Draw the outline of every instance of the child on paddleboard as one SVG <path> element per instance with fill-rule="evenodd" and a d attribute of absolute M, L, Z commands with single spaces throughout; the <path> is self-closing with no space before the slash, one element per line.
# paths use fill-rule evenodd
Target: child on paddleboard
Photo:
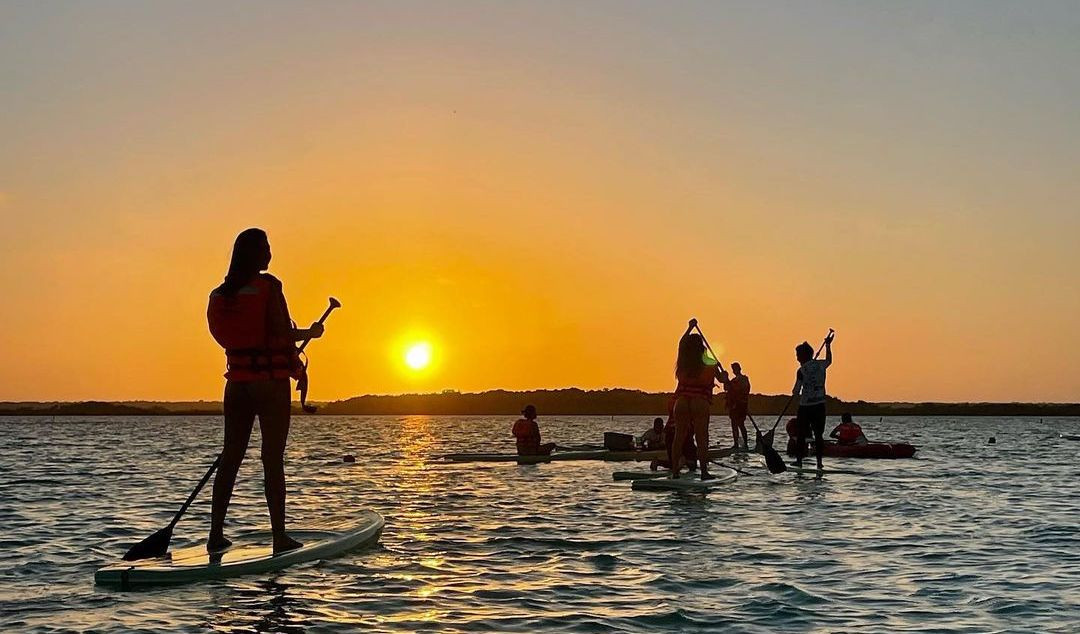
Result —
<path fill-rule="evenodd" d="M 818 471 L 823 469 L 822 457 L 824 445 L 823 435 L 826 422 L 826 371 L 832 362 L 831 344 L 835 334 L 830 332 L 824 342 L 826 353 L 825 360 L 814 359 L 814 348 L 806 340 L 795 348 L 797 360 L 800 364 L 793 389 L 793 396 L 798 396 L 800 400 L 797 417 L 796 466 L 801 468 L 806 449 L 807 437 L 811 431 L 814 437 Z"/>

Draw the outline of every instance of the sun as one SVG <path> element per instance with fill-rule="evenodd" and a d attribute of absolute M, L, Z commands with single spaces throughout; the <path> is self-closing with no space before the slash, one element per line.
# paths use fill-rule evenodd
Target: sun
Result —
<path fill-rule="evenodd" d="M 414 370 L 422 370 L 430 365 L 432 357 L 432 347 L 430 343 L 426 342 L 418 342 L 409 346 L 406 350 L 404 358 L 405 364 L 410 368 Z"/>

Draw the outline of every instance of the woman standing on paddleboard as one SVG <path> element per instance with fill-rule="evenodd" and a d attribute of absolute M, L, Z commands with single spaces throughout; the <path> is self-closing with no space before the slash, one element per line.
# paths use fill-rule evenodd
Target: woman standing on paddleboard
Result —
<path fill-rule="evenodd" d="M 696 319 L 691 319 L 687 330 L 679 342 L 675 373 L 678 382 L 674 397 L 673 413 L 676 429 L 673 447 L 682 448 L 686 435 L 693 433 L 696 439 L 701 480 L 713 479 L 708 470 L 709 424 L 713 388 L 717 380 L 727 382 L 727 374 L 707 352 L 702 336 L 693 332 L 697 324 Z M 681 451 L 673 451 L 672 478 L 678 478 L 684 459 Z"/>
<path fill-rule="evenodd" d="M 239 467 L 245 455 L 256 415 L 260 422 L 265 493 L 273 534 L 273 546 L 275 553 L 294 549 L 302 545 L 287 535 L 285 529 L 285 510 L 286 490 L 283 459 L 290 424 L 291 402 L 290 378 L 299 379 L 303 370 L 294 342 L 323 335 L 323 325 L 315 322 L 310 329 L 296 329 L 291 321 L 280 281 L 265 272 L 272 258 L 266 232 L 253 228 L 241 232 L 236 239 L 228 272 L 223 283 L 211 293 L 207 312 L 210 331 L 218 343 L 226 350 L 227 368 L 224 395 L 224 439 L 220 462 L 213 488 L 212 517 L 207 546 L 210 552 L 226 549 L 231 543 L 223 534 L 223 526 Z"/>

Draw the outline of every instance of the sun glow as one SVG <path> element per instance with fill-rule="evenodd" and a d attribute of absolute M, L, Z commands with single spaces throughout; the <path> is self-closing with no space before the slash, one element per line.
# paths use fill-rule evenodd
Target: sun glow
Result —
<path fill-rule="evenodd" d="M 430 365 L 432 357 L 432 347 L 430 343 L 426 342 L 419 342 L 413 344 L 407 348 L 404 358 L 405 363 L 411 370 L 422 370 Z"/>

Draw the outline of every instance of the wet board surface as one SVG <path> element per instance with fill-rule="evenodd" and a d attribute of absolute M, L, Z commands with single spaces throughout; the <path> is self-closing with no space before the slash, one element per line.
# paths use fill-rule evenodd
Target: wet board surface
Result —
<path fill-rule="evenodd" d="M 1080 434 L 1067 434 L 1061 433 L 1063 434 L 1059 434 L 1060 438 L 1068 440 L 1076 441 L 1080 441 Z"/>
<path fill-rule="evenodd" d="M 101 568 L 95 574 L 95 584 L 128 587 L 187 583 L 274 571 L 293 565 L 332 557 L 377 542 L 385 523 L 383 516 L 373 511 L 364 511 L 347 527 L 290 530 L 289 534 L 304 544 L 301 548 L 277 554 L 273 553 L 270 531 L 243 534 L 233 537 L 234 543 L 226 550 L 211 554 L 207 553 L 204 544 L 178 549 L 167 554 L 163 557 L 129 562 L 121 561 Z"/>
<path fill-rule="evenodd" d="M 672 479 L 668 477 L 653 479 L 646 479 L 632 480 L 632 490 L 655 491 L 672 491 L 676 490 L 693 491 L 706 491 L 718 488 L 724 488 L 736 480 L 738 476 L 734 470 L 726 468 L 716 467 L 713 472 L 714 478 L 707 480 L 701 480 L 697 474 L 690 475 L 685 474 L 678 479 Z"/>

